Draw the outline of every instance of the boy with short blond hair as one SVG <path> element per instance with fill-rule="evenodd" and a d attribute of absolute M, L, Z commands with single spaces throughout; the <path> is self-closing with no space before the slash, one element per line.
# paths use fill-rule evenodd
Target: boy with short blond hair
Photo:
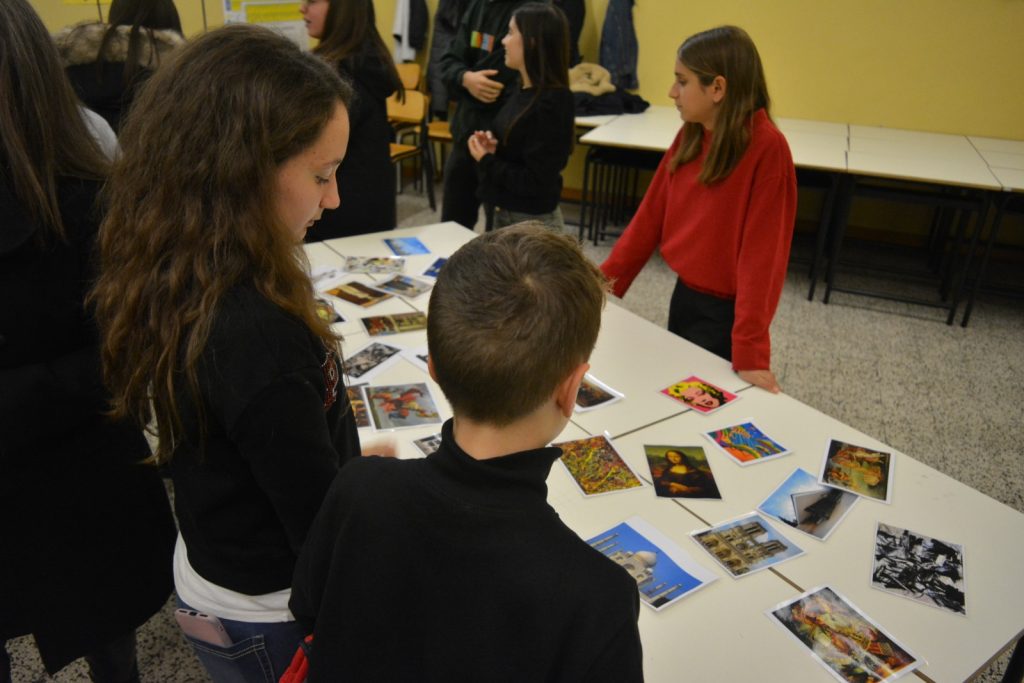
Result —
<path fill-rule="evenodd" d="M 598 333 L 605 290 L 605 280 L 572 240 L 532 223 L 480 235 L 457 251 L 442 268 L 432 293 L 428 321 L 431 373 L 450 401 L 455 417 L 444 424 L 439 451 L 423 460 L 364 458 L 347 465 L 338 476 L 311 531 L 296 570 L 290 610 L 316 634 L 310 661 L 310 680 L 443 681 L 642 681 L 642 656 L 637 624 L 639 601 L 634 579 L 566 528 L 546 500 L 546 477 L 560 450 L 545 446 L 565 428 Z"/>

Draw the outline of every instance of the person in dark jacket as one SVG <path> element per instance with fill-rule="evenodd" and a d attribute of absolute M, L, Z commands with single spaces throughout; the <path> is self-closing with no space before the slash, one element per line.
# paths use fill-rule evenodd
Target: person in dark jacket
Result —
<path fill-rule="evenodd" d="M 562 450 L 546 445 L 561 433 L 573 413 L 577 392 L 599 331 L 605 282 L 571 236 L 554 234 L 536 223 L 526 223 L 478 236 L 457 250 L 442 268 L 432 292 L 428 317 L 429 371 L 447 396 L 455 417 L 443 425 L 439 450 L 424 459 L 362 458 L 346 466 L 335 479 L 297 564 L 290 607 L 313 634 L 309 681 L 486 681 L 490 683 L 533 681 L 635 683 L 643 680 L 641 643 L 638 630 L 639 596 L 636 581 L 622 568 L 590 546 L 565 525 L 547 501 L 546 481 Z"/>
<path fill-rule="evenodd" d="M 96 330 L 83 302 L 93 275 L 92 254 L 101 214 L 97 196 L 109 164 L 87 128 L 50 36 L 26 0 L 5 0 L 0 6 L 0 165 L 0 546 L 0 681 L 11 681 L 5 641 L 28 633 L 33 636 L 46 670 L 53 674 L 77 658 L 85 656 L 95 682 L 120 683 L 139 680 L 135 656 L 135 630 L 163 607 L 170 593 L 174 526 L 167 497 L 140 426 L 106 418 L 109 395 L 103 388 Z"/>
<path fill-rule="evenodd" d="M 573 147 L 575 126 L 573 97 L 568 85 L 569 38 L 567 21 L 562 11 L 552 4 L 531 2 L 520 7 L 510 20 L 509 31 L 503 40 L 506 64 L 520 73 L 521 88 L 507 100 L 495 119 L 493 131 L 478 131 L 468 139 L 469 152 L 478 163 L 480 174 L 479 197 L 493 212 L 493 227 L 499 228 L 527 220 L 539 221 L 560 232 L 565 227 L 559 204 L 562 186 L 562 173 Z"/>
<path fill-rule="evenodd" d="M 463 14 L 457 34 L 441 61 L 441 71 L 451 97 L 456 100 L 456 108 L 451 118 L 452 149 L 444 170 L 444 188 L 441 221 L 455 221 L 471 229 L 477 221 L 480 204 L 477 191 L 478 175 L 475 161 L 469 153 L 467 142 L 474 131 L 492 129 L 494 119 L 510 93 L 518 73 L 505 65 L 503 41 L 513 12 L 526 0 L 470 0 Z"/>
<path fill-rule="evenodd" d="M 86 23 L 65 29 L 55 37 L 69 79 L 79 97 L 85 105 L 105 118 L 115 132 L 119 131 L 122 117 L 129 107 L 138 89 L 170 54 L 184 43 L 179 15 L 172 0 L 112 0 L 107 23 Z"/>
<path fill-rule="evenodd" d="M 173 563 L 179 608 L 214 616 L 223 630 L 218 637 L 203 635 L 191 614 L 182 615 L 183 631 L 214 681 L 278 681 L 303 635 L 288 611 L 290 578 L 308 530 L 337 468 L 361 454 L 357 430 L 340 376 L 338 338 L 318 313 L 301 241 L 324 210 L 339 205 L 335 173 L 346 154 L 350 90 L 333 68 L 266 28 L 233 24 L 210 32 L 186 46 L 142 91 L 121 133 L 121 153 L 109 181 L 110 206 L 100 232 L 100 276 L 93 291 L 105 376 L 113 392 L 113 413 L 148 422 L 154 413 L 160 441 L 156 459 L 168 464 L 174 483 L 179 532 Z"/>
<path fill-rule="evenodd" d="M 447 121 L 449 113 L 449 105 L 452 97 L 442 75 L 441 60 L 455 37 L 468 0 L 439 0 L 434 19 L 429 59 L 427 69 L 427 84 L 431 97 L 430 107 L 433 120 Z"/>
<path fill-rule="evenodd" d="M 335 68 L 355 89 L 355 96 L 349 112 L 351 132 L 349 146 L 345 159 L 338 171 L 338 184 L 344 190 L 339 208 L 325 211 L 320 221 L 307 235 L 308 242 L 393 229 L 396 224 L 395 171 L 390 159 L 390 147 L 393 131 L 387 117 L 386 99 L 394 93 L 403 94 L 401 81 L 387 48 L 377 30 L 372 0 L 309 0 L 302 4 L 301 10 L 310 36 L 321 41 L 313 52 Z"/>

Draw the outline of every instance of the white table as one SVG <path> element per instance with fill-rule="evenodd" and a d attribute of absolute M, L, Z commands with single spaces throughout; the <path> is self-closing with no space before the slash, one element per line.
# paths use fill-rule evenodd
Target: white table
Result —
<path fill-rule="evenodd" d="M 557 440 L 573 440 L 608 430 L 624 459 L 650 484 L 643 444 L 704 445 L 724 499 L 720 501 L 667 500 L 656 497 L 650 487 L 585 499 L 564 469 L 556 463 L 548 480 L 549 500 L 567 524 L 586 539 L 638 514 L 719 575 L 719 580 L 658 613 L 642 605 L 640 621 L 646 679 L 655 683 L 681 680 L 718 681 L 760 680 L 827 681 L 835 680 L 762 612 L 818 584 L 832 584 L 926 662 L 919 675 L 925 680 L 948 681 L 967 679 L 1021 636 L 1024 623 L 1024 592 L 1019 590 L 1020 567 L 1024 564 L 1024 516 L 903 454 L 896 452 L 892 504 L 860 500 L 825 543 L 778 524 L 778 529 L 806 551 L 804 555 L 742 579 L 731 579 L 687 536 L 690 532 L 754 509 L 797 465 L 817 475 L 828 438 L 837 438 L 892 452 L 888 446 L 785 395 L 773 395 L 742 383 L 720 359 L 636 317 L 610 302 L 604 311 L 601 335 L 591 361 L 594 375 L 627 395 L 617 404 L 575 416 Z M 968 616 L 960 617 L 872 589 L 869 581 L 875 524 L 878 520 L 965 545 Z M 335 254 L 386 255 L 381 237 L 418 236 L 433 253 L 412 258 L 407 273 L 415 275 L 439 256 L 449 254 L 475 234 L 452 223 L 335 240 L 326 245 L 306 247 L 311 259 L 326 265 Z M 751 417 L 771 436 L 794 451 L 773 461 L 740 467 L 706 443 L 699 433 Z M 691 372 L 740 393 L 740 400 L 708 416 L 678 408 L 658 390 Z M 373 384 L 427 381 L 445 418 L 451 414 L 438 387 L 420 370 L 403 359 L 373 379 Z M 434 425 L 390 433 L 402 458 L 420 456 L 410 441 L 440 431 Z M 424 332 L 383 337 L 384 342 L 410 349 L 425 344 Z M 408 302 L 419 310 L 427 310 L 427 295 Z"/>

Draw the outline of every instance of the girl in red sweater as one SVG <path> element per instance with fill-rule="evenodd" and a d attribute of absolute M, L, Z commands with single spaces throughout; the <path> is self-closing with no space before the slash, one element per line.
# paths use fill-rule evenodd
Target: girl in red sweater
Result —
<path fill-rule="evenodd" d="M 739 27 L 725 26 L 692 35 L 678 48 L 674 82 L 669 92 L 685 122 L 662 161 L 637 212 L 601 269 L 612 281 L 615 295 L 623 296 L 656 247 L 679 278 L 670 303 L 668 330 L 729 360 L 742 379 L 775 393 L 781 390 L 770 368 L 769 329 L 784 283 L 796 210 L 796 177 L 788 145 L 769 117 L 769 99 L 760 58 L 750 36 Z"/>

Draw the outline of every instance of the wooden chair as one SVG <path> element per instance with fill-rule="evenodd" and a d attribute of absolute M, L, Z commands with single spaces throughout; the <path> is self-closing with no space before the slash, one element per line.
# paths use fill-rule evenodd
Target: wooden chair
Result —
<path fill-rule="evenodd" d="M 445 153 L 446 145 L 452 144 L 452 135 L 448 121 L 435 120 L 428 123 L 428 140 L 433 152 L 433 144 L 437 142 L 440 153 L 434 156 L 435 159 L 439 159 L 440 165 L 435 173 L 443 173 L 445 161 Z"/>
<path fill-rule="evenodd" d="M 388 119 L 394 124 L 402 125 L 401 137 L 390 145 L 391 160 L 398 170 L 398 191 L 402 186 L 402 162 L 419 156 L 419 168 L 426 190 L 431 210 L 436 210 L 433 172 L 434 166 L 432 149 L 428 136 L 423 133 L 428 129 L 427 121 L 429 106 L 429 97 L 416 90 L 406 90 L 404 101 L 399 101 L 396 96 L 388 97 L 387 102 Z M 411 135 L 415 136 L 415 144 L 406 144 L 401 141 Z"/>
<path fill-rule="evenodd" d="M 402 62 L 395 65 L 399 75 L 400 79 L 405 90 L 418 90 L 421 76 L 421 65 L 415 62 Z"/>

